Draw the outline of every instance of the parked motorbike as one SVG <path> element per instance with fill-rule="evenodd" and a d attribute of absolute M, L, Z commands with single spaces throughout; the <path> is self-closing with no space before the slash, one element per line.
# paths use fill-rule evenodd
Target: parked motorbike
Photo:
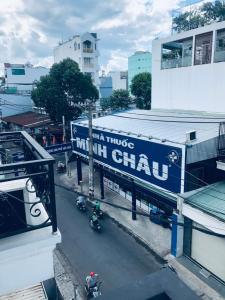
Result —
<path fill-rule="evenodd" d="M 83 212 L 85 212 L 87 209 L 84 196 L 79 196 L 76 201 L 76 205 L 77 209 L 78 209 Z M 82 202 L 80 198 L 82 197 L 82 199 L 83 197 Z"/>
<path fill-rule="evenodd" d="M 100 232 L 101 232 L 102 228 L 102 227 L 99 222 L 98 220 L 94 221 L 93 221 L 92 217 L 90 217 L 89 222 L 90 227 L 94 230 Z"/>
<path fill-rule="evenodd" d="M 65 173 L 66 171 L 66 167 L 63 163 L 62 165 L 58 165 L 56 171 L 57 169 L 57 173 Z"/>
<path fill-rule="evenodd" d="M 101 283 L 103 282 L 98 282 L 100 283 L 96 283 L 98 284 L 92 288 L 88 288 L 87 284 L 86 286 L 85 284 L 85 290 L 87 295 L 87 299 L 96 298 L 97 298 L 97 297 L 102 295 L 100 289 Z"/>

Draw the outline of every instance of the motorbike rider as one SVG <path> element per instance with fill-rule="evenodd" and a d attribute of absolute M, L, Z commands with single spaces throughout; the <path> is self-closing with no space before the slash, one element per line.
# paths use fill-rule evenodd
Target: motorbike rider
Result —
<path fill-rule="evenodd" d="M 100 202 L 97 200 L 96 199 L 93 210 L 99 212 L 100 210 Z"/>
<path fill-rule="evenodd" d="M 58 169 L 62 169 L 66 167 L 65 166 L 63 162 L 62 161 L 58 161 L 57 169 L 58 167 Z"/>
<path fill-rule="evenodd" d="M 86 204 L 85 197 L 83 196 L 78 196 L 77 199 L 77 204 L 80 206 L 86 206 Z"/>
<path fill-rule="evenodd" d="M 93 213 L 92 217 L 91 215 L 91 219 L 92 221 L 94 226 L 96 226 L 98 223 L 98 218 L 96 214 L 97 213 Z"/>
<path fill-rule="evenodd" d="M 90 272 L 90 273 L 86 278 L 86 282 L 88 289 L 93 288 L 97 285 L 98 279 L 98 274 L 97 274 L 94 272 Z"/>

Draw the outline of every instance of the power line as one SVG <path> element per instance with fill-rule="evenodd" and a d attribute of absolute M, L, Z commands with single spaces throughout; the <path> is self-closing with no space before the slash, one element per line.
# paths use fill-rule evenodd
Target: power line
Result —
<path fill-rule="evenodd" d="M 185 225 L 184 223 L 177 222 L 171 221 L 167 220 L 169 221 L 164 220 L 169 224 L 173 224 L 179 226 L 185 227 L 186 228 L 190 228 L 203 232 L 203 233 L 219 237 L 225 238 L 225 233 L 224 234 L 220 234 L 207 230 L 194 226 Z M 149 213 L 142 212 L 135 210 L 122 206 L 97 198 L 95 198 L 95 200 L 100 202 L 125 211 L 131 212 L 135 212 L 135 213 L 144 217 L 148 217 L 149 219 Z M 57 184 L 54 185 L 67 190 L 76 194 L 75 192 L 61 185 Z M 213 229 L 217 229 L 225 232 L 225 231 L 225 229 L 215 227 L 211 226 L 207 226 Z M 83 195 L 86 199 L 87 195 L 81 193 L 77 193 L 78 194 Z"/>
<path fill-rule="evenodd" d="M 218 124 L 222 122 L 216 121 L 218 122 L 214 121 L 189 121 L 167 120 L 151 119 L 149 119 L 130 117 L 118 115 L 110 115 L 113 117 L 128 119 L 138 120 L 142 121 L 155 122 L 172 123 L 179 123 L 202 124 Z"/>
<path fill-rule="evenodd" d="M 124 114 L 133 115 L 148 116 L 146 117 L 150 116 L 163 118 L 163 117 L 167 118 L 167 117 L 171 118 L 184 119 L 195 119 L 218 120 L 220 119 L 224 121 L 225 123 L 225 115 L 222 117 L 217 117 L 201 116 L 189 116 L 191 115 L 185 116 L 181 116 L 175 115 L 177 116 L 170 115 L 166 115 L 150 114 L 137 113 L 129 112 L 124 112 Z"/>

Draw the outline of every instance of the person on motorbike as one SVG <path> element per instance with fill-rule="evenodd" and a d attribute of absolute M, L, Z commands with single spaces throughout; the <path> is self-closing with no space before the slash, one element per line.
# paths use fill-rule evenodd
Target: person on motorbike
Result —
<path fill-rule="evenodd" d="M 100 202 L 97 200 L 96 199 L 93 210 L 99 212 L 100 210 Z"/>
<path fill-rule="evenodd" d="M 86 282 L 88 289 L 93 288 L 97 285 L 98 279 L 98 274 L 97 274 L 94 272 L 90 272 L 90 273 L 86 278 Z"/>
<path fill-rule="evenodd" d="M 94 226 L 96 226 L 98 223 L 98 218 L 96 214 L 97 213 L 93 213 L 92 217 L 91 215 L 91 219 L 92 221 Z"/>
<path fill-rule="evenodd" d="M 78 196 L 77 198 L 77 202 L 78 206 L 86 206 L 85 196 L 84 198 L 84 196 Z"/>
<path fill-rule="evenodd" d="M 58 161 L 57 169 L 58 167 L 58 169 L 62 169 L 66 167 L 65 166 L 63 162 L 62 161 Z"/>

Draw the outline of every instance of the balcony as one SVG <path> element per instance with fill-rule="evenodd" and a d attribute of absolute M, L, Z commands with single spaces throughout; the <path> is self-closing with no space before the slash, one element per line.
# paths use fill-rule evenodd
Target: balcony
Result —
<path fill-rule="evenodd" d="M 47 227 L 51 228 L 53 233 L 57 233 L 57 226 L 55 200 L 54 177 L 54 171 L 53 169 L 54 159 L 27 133 L 23 131 L 21 132 L 8 132 L 0 133 L 0 140 L 2 147 L 0 152 L 2 164 L 0 164 L 0 239 L 27 232 Z M 16 148 L 25 155 L 23 161 L 15 162 L 10 162 L 11 150 Z"/>
<path fill-rule="evenodd" d="M 83 53 L 93 53 L 93 48 L 85 48 L 84 46 L 83 51 Z"/>

